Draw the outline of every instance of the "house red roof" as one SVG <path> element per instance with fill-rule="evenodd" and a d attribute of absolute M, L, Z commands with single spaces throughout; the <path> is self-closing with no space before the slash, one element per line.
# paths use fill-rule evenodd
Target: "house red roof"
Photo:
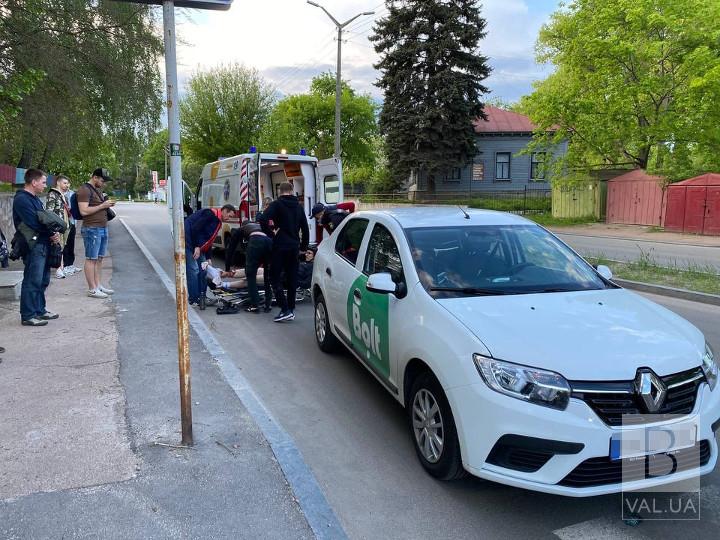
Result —
<path fill-rule="evenodd" d="M 664 178 L 659 176 L 649 175 L 645 170 L 641 169 L 636 169 L 629 172 L 616 177 L 609 180 L 609 182 L 622 182 L 645 181 L 650 181 L 658 183 L 664 182 Z"/>
<path fill-rule="evenodd" d="M 673 186 L 678 185 L 684 185 L 707 186 L 720 186 L 720 174 L 716 173 L 708 173 L 695 177 L 673 184 Z"/>
<path fill-rule="evenodd" d="M 473 122 L 476 133 L 503 133 L 522 132 L 526 133 L 535 131 L 537 128 L 530 120 L 527 116 L 495 107 L 490 105 L 484 105 L 484 111 L 488 120 L 478 118 Z"/>

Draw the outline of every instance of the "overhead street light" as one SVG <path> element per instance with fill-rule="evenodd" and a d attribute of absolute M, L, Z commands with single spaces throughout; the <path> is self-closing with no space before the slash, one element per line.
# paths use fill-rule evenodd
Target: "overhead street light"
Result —
<path fill-rule="evenodd" d="M 375 11 L 369 11 L 360 13 L 354 16 L 343 23 L 341 23 L 325 8 L 321 5 L 311 0 L 307 0 L 308 4 L 323 10 L 335 25 L 337 29 L 337 39 L 338 43 L 336 77 L 336 94 L 335 117 L 335 141 L 334 156 L 340 159 L 341 151 L 340 127 L 341 125 L 341 55 L 342 35 L 343 29 L 359 17 L 364 16 L 374 15 Z"/>

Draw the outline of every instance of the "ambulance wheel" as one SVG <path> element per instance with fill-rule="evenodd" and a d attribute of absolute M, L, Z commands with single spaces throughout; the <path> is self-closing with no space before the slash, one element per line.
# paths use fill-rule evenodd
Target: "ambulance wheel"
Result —
<path fill-rule="evenodd" d="M 467 475 L 462 463 L 458 437 L 451 409 L 441 385 L 431 372 L 426 371 L 418 375 L 412 384 L 407 410 L 410 430 L 417 455 L 424 469 L 435 478 L 446 481 L 457 480 Z"/>
<path fill-rule="evenodd" d="M 329 315 L 323 295 L 318 293 L 315 304 L 314 315 L 315 335 L 319 347 L 323 352 L 330 353 L 335 352 L 339 350 L 339 342 L 336 337 L 332 334 L 330 324 Z"/>

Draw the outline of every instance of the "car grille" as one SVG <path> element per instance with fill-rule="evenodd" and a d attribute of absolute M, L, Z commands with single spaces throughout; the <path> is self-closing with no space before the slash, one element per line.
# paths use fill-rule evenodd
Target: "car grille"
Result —
<path fill-rule="evenodd" d="M 606 424 L 612 426 L 623 425 L 624 415 L 635 415 L 624 419 L 626 424 L 648 423 L 658 421 L 658 415 L 686 415 L 691 413 L 694 408 L 699 385 L 704 381 L 704 375 L 701 368 L 696 368 L 679 373 L 661 377 L 667 388 L 667 393 L 663 406 L 655 413 L 649 413 L 644 410 L 640 397 L 636 394 L 633 381 L 609 382 L 585 382 L 575 381 L 569 383 L 573 389 L 572 397 L 585 401 L 602 420 Z"/>
<path fill-rule="evenodd" d="M 608 457 L 592 458 L 584 461 L 579 465 L 561 481 L 560 485 L 577 488 L 583 488 L 645 479 L 651 477 L 649 473 L 652 462 L 658 456 L 664 456 L 669 454 L 657 454 L 638 458 L 631 458 L 613 461 Z M 706 465 L 710 461 L 711 453 L 710 444 L 706 439 L 693 447 L 671 453 L 676 461 L 676 467 L 670 474 L 679 472 Z"/>

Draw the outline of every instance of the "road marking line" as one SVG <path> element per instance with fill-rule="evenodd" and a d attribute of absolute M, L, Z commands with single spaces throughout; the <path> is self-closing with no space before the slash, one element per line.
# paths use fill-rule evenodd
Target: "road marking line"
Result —
<path fill-rule="evenodd" d="M 212 334 L 198 314 L 188 309 L 189 321 L 208 352 L 217 363 L 222 374 L 252 418 L 259 427 L 270 445 L 281 468 L 297 499 L 309 525 L 318 539 L 339 540 L 348 539 L 337 517 L 327 501 L 316 479 L 305 462 L 300 451 L 290 436 L 273 416 L 252 388 L 250 384 Z M 121 222 L 147 259 L 172 297 L 175 298 L 175 286 L 173 282 L 144 244 L 127 223 L 120 217 Z"/>
<path fill-rule="evenodd" d="M 598 518 L 582 522 L 553 531 L 553 534 L 557 536 L 560 540 L 634 540 L 645 537 L 636 530 L 624 524 L 619 515 L 618 518 L 614 519 L 607 517 Z"/>

